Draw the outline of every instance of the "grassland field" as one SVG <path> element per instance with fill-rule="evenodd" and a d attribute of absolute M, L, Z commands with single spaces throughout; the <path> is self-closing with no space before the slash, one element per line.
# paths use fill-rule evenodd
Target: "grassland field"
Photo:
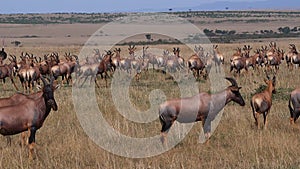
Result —
<path fill-rule="evenodd" d="M 0 137 L 0 168 L 80 168 L 103 168 L 108 169 L 131 168 L 159 168 L 163 169 L 168 168 L 260 168 L 300 168 L 299 150 L 300 142 L 299 132 L 300 128 L 298 121 L 293 128 L 289 123 L 288 96 L 291 90 L 300 86 L 299 69 L 289 70 L 283 61 L 277 74 L 277 82 L 276 87 L 278 92 L 274 95 L 273 105 L 270 112 L 268 130 L 256 130 L 250 106 L 250 98 L 263 83 L 265 76 L 263 72 L 255 72 L 251 70 L 247 75 L 244 71 L 240 77 L 236 77 L 238 84 L 242 85 L 241 93 L 246 103 L 245 107 L 241 107 L 236 104 L 231 103 L 225 107 L 223 116 L 219 125 L 213 134 L 209 145 L 199 144 L 198 139 L 201 128 L 201 123 L 196 124 L 182 142 L 169 151 L 154 157 L 135 159 L 118 156 L 104 150 L 94 143 L 83 130 L 76 115 L 72 98 L 72 86 L 63 86 L 54 94 L 59 107 L 57 112 L 52 111 L 42 127 L 36 134 L 36 158 L 32 161 L 28 160 L 28 149 L 20 147 L 20 135 L 12 136 L 12 146 L 7 146 L 5 137 Z M 84 23 L 66 24 L 50 24 L 46 25 L 38 24 L 6 24 L 0 24 L 0 37 L 4 38 L 6 42 L 5 52 L 19 56 L 22 51 L 42 56 L 48 53 L 56 51 L 62 55 L 66 52 L 77 54 L 81 51 L 83 43 L 103 24 L 88 24 Z M 105 88 L 105 82 L 99 78 L 100 88 L 95 88 L 98 105 L 109 124 L 122 133 L 135 137 L 147 137 L 160 134 L 161 127 L 158 119 L 150 123 L 144 124 L 134 123 L 126 119 L 117 111 L 113 102 L 110 87 Z M 167 79 L 165 74 L 151 70 L 143 72 L 140 81 L 133 80 L 129 89 L 131 101 L 138 110 L 149 110 L 150 104 L 148 97 L 150 92 L 155 89 L 161 89 L 169 99 L 179 97 L 178 86 L 173 80 Z M 265 39 L 247 40 L 226 44 L 219 44 L 219 49 L 225 56 L 224 72 L 226 76 L 234 76 L 229 71 L 229 58 L 236 48 L 248 44 L 254 49 L 258 48 L 262 45 L 267 45 L 271 41 L 276 41 L 278 46 L 288 52 L 289 43 L 293 43 L 300 48 L 300 41 L 296 38 L 281 38 L 279 39 Z M 259 29 L 267 26 L 263 22 L 247 23 L 240 22 L 235 25 L 226 22 L 224 23 L 212 23 L 205 26 L 212 29 L 228 27 L 247 31 L 255 28 Z M 161 45 L 148 46 L 152 48 L 171 49 L 175 47 L 180 47 L 182 56 L 188 58 L 193 52 L 185 46 L 177 44 L 173 45 Z M 0 84 L 1 97 L 8 97 L 16 92 L 8 79 L 6 84 Z M 274 24 L 274 29 L 282 25 L 299 26 L 296 22 L 300 17 L 288 17 L 287 19 L 279 20 Z M 210 91 L 211 81 L 201 80 L 197 83 L 200 91 Z M 25 35 L 39 35 L 35 38 L 20 38 L 24 46 L 16 47 L 9 42 Z M 127 46 L 115 46 L 121 47 L 122 51 L 127 51 Z M 20 81 L 16 79 L 17 85 L 21 87 Z M 137 46 L 139 50 L 143 46 Z"/>

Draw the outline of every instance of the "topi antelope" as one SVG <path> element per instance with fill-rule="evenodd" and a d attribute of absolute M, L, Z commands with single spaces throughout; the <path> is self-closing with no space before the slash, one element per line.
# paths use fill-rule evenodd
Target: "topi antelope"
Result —
<path fill-rule="evenodd" d="M 181 69 L 185 66 L 184 62 L 185 62 L 183 57 L 180 56 L 180 49 L 177 47 L 176 49 L 174 46 L 173 51 L 174 55 L 177 57 L 177 61 L 179 65 L 180 70 Z"/>
<path fill-rule="evenodd" d="M 13 72 L 15 68 L 16 70 L 17 66 L 17 61 L 16 56 L 14 56 L 10 55 L 11 58 L 9 58 L 10 62 L 9 64 L 0 65 L 0 79 L 4 80 L 3 81 L 4 84 L 5 82 L 6 77 L 9 77 L 10 78 L 12 83 L 16 89 L 17 91 L 18 89 L 18 88 L 15 83 L 13 79 Z"/>
<path fill-rule="evenodd" d="M 293 90 L 290 95 L 288 106 L 290 111 L 290 123 L 293 124 L 294 124 L 299 117 L 300 113 L 300 88 L 296 88 L 298 89 Z"/>
<path fill-rule="evenodd" d="M 216 72 L 220 72 L 221 71 L 220 68 L 220 64 L 224 64 L 224 58 L 223 54 L 219 51 L 218 46 L 219 45 L 213 45 L 213 59 L 215 63 L 216 68 Z"/>
<path fill-rule="evenodd" d="M 45 120 L 49 114 L 51 110 L 57 111 L 58 107 L 54 97 L 54 90 L 58 88 L 58 86 L 53 86 L 53 82 L 54 78 L 51 79 L 49 84 L 42 76 L 42 80 L 44 85 L 41 92 L 40 90 L 37 96 L 33 99 L 31 98 L 25 99 L 19 104 L 4 107 L 0 107 L 0 134 L 5 136 L 18 134 L 27 131 L 29 131 L 30 134 L 28 142 L 29 144 L 29 158 L 32 159 L 33 155 L 35 140 L 35 135 L 37 130 L 42 127 Z"/>
<path fill-rule="evenodd" d="M 255 121 L 255 123 L 259 130 L 260 127 L 259 122 L 259 115 L 262 114 L 263 114 L 264 122 L 264 127 L 266 130 L 267 126 L 267 115 L 269 114 L 271 106 L 272 106 L 272 93 L 274 93 L 276 92 L 275 88 L 276 80 L 276 76 L 273 76 L 272 80 L 267 74 L 267 79 L 265 79 L 265 83 L 267 84 L 267 87 L 263 92 L 255 94 L 252 98 L 250 103 Z"/>
<path fill-rule="evenodd" d="M 1 63 L 7 58 L 7 54 L 4 49 L 4 40 L 2 40 L 2 42 L 3 46 L 0 52 L 0 61 Z"/>
<path fill-rule="evenodd" d="M 159 110 L 159 118 L 162 126 L 161 133 L 161 140 L 164 145 L 166 142 L 166 137 L 168 132 L 175 120 L 181 123 L 190 123 L 198 121 L 202 121 L 203 128 L 207 139 L 210 137 L 211 123 L 219 112 L 225 107 L 225 105 L 231 101 L 235 102 L 242 106 L 246 105 L 245 104 L 244 100 L 239 91 L 240 91 L 241 87 L 239 87 L 235 79 L 227 77 L 225 78 L 231 82 L 231 86 L 227 87 L 226 89 L 218 93 L 214 94 L 209 94 L 205 92 L 200 93 L 194 96 L 185 98 L 168 100 L 160 105 Z"/>
<path fill-rule="evenodd" d="M 293 44 L 289 45 L 291 46 L 291 50 L 293 54 L 291 57 L 291 61 L 294 65 L 298 65 L 299 68 L 300 64 L 300 55 L 297 50 L 295 45 Z"/>

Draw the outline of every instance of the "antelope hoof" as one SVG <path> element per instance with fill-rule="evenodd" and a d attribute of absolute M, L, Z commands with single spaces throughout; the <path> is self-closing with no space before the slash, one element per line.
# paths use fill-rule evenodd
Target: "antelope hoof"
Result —
<path fill-rule="evenodd" d="M 205 137 L 207 141 L 208 141 L 211 136 L 211 133 L 209 132 L 207 133 L 205 133 Z"/>
<path fill-rule="evenodd" d="M 294 118 L 290 118 L 290 124 L 293 125 L 294 123 Z"/>

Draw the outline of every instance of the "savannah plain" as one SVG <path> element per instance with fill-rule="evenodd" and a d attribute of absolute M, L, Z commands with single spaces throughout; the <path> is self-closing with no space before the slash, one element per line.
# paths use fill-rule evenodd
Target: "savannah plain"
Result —
<path fill-rule="evenodd" d="M 286 36 L 279 37 L 275 35 L 266 35 L 256 38 L 248 38 L 230 39 L 230 43 L 218 42 L 219 50 L 225 55 L 225 63 L 223 67 L 226 76 L 234 76 L 241 87 L 241 93 L 247 103 L 244 107 L 231 103 L 226 106 L 220 123 L 212 136 L 209 144 L 200 144 L 198 138 L 202 129 L 201 122 L 195 124 L 184 140 L 170 150 L 157 156 L 147 158 L 135 159 L 118 156 L 106 151 L 95 144 L 83 130 L 77 117 L 72 98 L 72 87 L 65 85 L 55 92 L 55 97 L 59 107 L 57 112 L 52 111 L 46 120 L 42 128 L 36 133 L 36 149 L 35 154 L 36 158 L 32 161 L 28 161 L 28 148 L 20 146 L 20 135 L 12 136 L 12 146 L 7 146 L 5 137 L 0 137 L 0 168 L 93 168 L 117 169 L 122 168 L 159 168 L 163 169 L 168 168 L 270 168 L 300 168 L 300 139 L 299 135 L 300 129 L 299 121 L 292 127 L 289 123 L 288 99 L 290 91 L 300 86 L 299 69 L 288 70 L 284 60 L 277 74 L 277 93 L 273 95 L 273 105 L 268 116 L 269 121 L 267 130 L 259 129 L 255 127 L 250 105 L 251 96 L 264 84 L 265 75 L 262 71 L 258 72 L 250 69 L 249 73 L 243 72 L 241 76 L 237 76 L 229 72 L 229 59 L 238 47 L 249 45 L 254 49 L 259 48 L 263 45 L 268 45 L 270 41 L 275 41 L 278 47 L 288 52 L 288 47 L 291 42 L 300 48 L 300 41 L 296 30 L 293 37 L 290 31 Z M 0 38 L 4 39 L 5 51 L 9 54 L 20 56 L 21 52 L 27 52 L 42 57 L 46 54 L 57 51 L 61 57 L 67 52 L 78 55 L 84 44 L 92 34 L 108 22 L 94 22 L 89 20 L 83 23 L 84 17 L 80 14 L 42 14 L 31 14 L 25 15 L 20 14 L 10 16 L 0 15 Z M 220 30 L 235 30 L 237 34 L 262 34 L 260 30 L 271 30 L 281 35 L 282 33 L 277 30 L 281 27 L 300 28 L 300 12 L 279 11 L 257 12 L 240 12 L 219 12 L 196 15 L 189 15 L 185 13 L 175 13 L 175 15 L 183 16 L 194 23 L 199 29 Z M 122 133 L 134 137 L 147 137 L 159 135 L 161 127 L 158 119 L 150 123 L 144 124 L 134 123 L 124 118 L 116 109 L 113 103 L 110 85 L 112 79 L 108 79 L 109 87 L 105 88 L 105 82 L 98 77 L 100 88 L 95 88 L 99 108 L 110 125 Z M 178 85 L 166 75 L 150 69 L 148 72 L 142 71 L 140 81 L 132 80 L 129 90 L 131 102 L 135 108 L 143 111 L 149 109 L 150 105 L 148 97 L 150 92 L 155 89 L 161 89 L 168 99 L 179 97 Z M 30 23 L 30 20 L 24 23 L 9 23 L 7 17 L 17 18 L 22 17 L 29 18 L 33 16 L 40 16 L 48 19 L 52 17 L 60 18 L 53 22 Z M 183 44 L 148 44 L 149 48 L 159 48 L 172 50 L 174 46 L 181 48 L 181 55 L 186 59 L 194 53 Z M 7 78 L 6 84 L 1 84 L 1 97 L 7 97 L 12 95 L 16 92 Z M 201 80 L 197 82 L 200 92 L 206 92 L 210 90 L 210 80 Z M 126 40 L 136 42 L 147 41 L 144 35 Z M 122 49 L 122 56 L 127 56 L 128 45 L 116 45 Z M 63 18 L 80 17 L 81 21 L 67 21 Z M 158 35 L 152 35 L 153 41 L 163 38 Z M 116 38 L 104 32 L 103 38 Z M 14 46 L 13 41 L 21 41 L 20 46 Z M 15 77 L 18 87 L 21 88 L 20 80 Z M 137 50 L 142 50 L 142 45 L 137 44 Z"/>

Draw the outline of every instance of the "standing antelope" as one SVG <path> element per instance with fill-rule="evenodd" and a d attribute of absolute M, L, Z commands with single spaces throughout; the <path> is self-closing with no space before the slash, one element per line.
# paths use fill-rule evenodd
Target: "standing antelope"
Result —
<path fill-rule="evenodd" d="M 115 48 L 114 53 L 116 53 L 115 57 L 112 58 L 112 66 L 114 70 L 115 71 L 118 67 L 119 69 L 120 64 L 121 56 L 120 52 L 121 54 L 121 49 L 119 48 Z"/>
<path fill-rule="evenodd" d="M 78 65 L 78 57 L 76 55 L 72 55 L 69 53 L 65 53 L 65 57 L 66 61 L 59 61 L 61 62 L 57 65 L 53 65 L 55 66 L 51 67 L 51 73 L 54 77 L 56 80 L 60 75 L 62 78 L 61 84 L 63 85 L 63 82 L 65 78 L 67 82 L 67 85 L 69 85 L 69 81 L 72 80 L 71 74 L 74 72 L 75 66 L 77 63 Z M 73 56 L 75 59 L 74 61 L 72 58 Z"/>
<path fill-rule="evenodd" d="M 281 50 L 278 48 L 274 53 L 274 54 L 268 57 L 268 63 L 267 61 L 268 67 L 272 66 L 276 73 L 277 73 L 277 72 L 279 69 L 279 65 L 280 65 L 282 60 L 284 60 L 284 52 L 281 48 Z"/>
<path fill-rule="evenodd" d="M 227 77 L 225 78 L 231 82 L 231 86 L 228 87 L 224 90 L 218 93 L 214 94 L 209 94 L 205 92 L 200 93 L 194 96 L 185 98 L 168 100 L 160 105 L 159 110 L 159 118 L 162 126 L 161 133 L 161 139 L 163 144 L 165 144 L 166 137 L 168 132 L 175 120 L 181 123 L 190 123 L 198 121 L 202 121 L 203 128 L 207 139 L 210 137 L 211 123 L 219 112 L 231 101 L 235 102 L 242 106 L 246 105 L 245 104 L 244 100 L 239 91 L 241 89 L 238 85 L 235 79 Z"/>
<path fill-rule="evenodd" d="M 35 135 L 37 130 L 41 128 L 45 120 L 49 114 L 51 110 L 57 111 L 58 107 L 56 102 L 54 98 L 54 90 L 58 88 L 58 86 L 53 86 L 53 82 L 54 78 L 51 79 L 49 84 L 44 78 L 41 78 L 44 85 L 42 89 L 34 99 L 31 98 L 25 99 L 19 104 L 4 107 L 0 107 L 0 134 L 5 136 L 8 135 L 13 135 L 21 133 L 25 131 L 29 131 L 30 135 L 28 140 L 29 146 L 29 158 L 31 159 L 33 154 L 35 141 Z"/>
<path fill-rule="evenodd" d="M 142 59 L 145 60 L 145 59 L 149 61 L 147 62 L 152 65 L 153 70 L 153 72 L 156 64 L 158 67 L 158 63 L 157 56 L 155 54 L 148 52 L 148 48 L 150 47 L 146 46 L 148 47 L 143 47 L 142 54 Z"/>
<path fill-rule="evenodd" d="M 177 57 L 177 61 L 179 65 L 180 70 L 181 69 L 185 66 L 184 63 L 184 58 L 180 56 L 180 50 L 177 46 L 177 48 L 173 48 L 173 52 L 176 57 Z"/>
<path fill-rule="evenodd" d="M 266 130 L 267 126 L 267 115 L 269 114 L 271 106 L 272 106 L 272 93 L 274 93 L 276 92 L 275 88 L 276 80 L 276 76 L 273 76 L 273 79 L 269 79 L 271 78 L 267 75 L 267 79 L 265 79 L 265 83 L 267 84 L 267 87 L 263 92 L 255 94 L 252 98 L 250 104 L 251 102 L 251 106 L 253 114 L 255 121 L 255 123 L 259 130 L 260 127 L 259 122 L 259 115 L 262 114 L 263 114 L 264 122 L 264 127 Z"/>
<path fill-rule="evenodd" d="M 242 57 L 242 53 L 241 48 L 237 47 L 239 48 L 235 49 L 237 51 L 231 56 L 230 61 L 230 62 L 234 61 L 236 59 L 240 59 L 238 58 Z"/>
<path fill-rule="evenodd" d="M 296 88 L 298 89 L 293 90 L 290 95 L 288 106 L 290 111 L 290 123 L 293 124 L 294 124 L 299 117 L 300 115 L 300 88 Z"/>
<path fill-rule="evenodd" d="M 109 76 L 107 72 L 111 70 L 112 63 L 112 59 L 111 59 L 114 54 L 114 53 L 110 51 L 106 51 L 106 54 L 98 65 L 98 67 L 96 75 L 100 74 L 101 78 L 104 78 L 105 80 L 106 86 L 107 88 L 107 79 Z M 99 88 L 99 85 L 97 83 L 97 78 L 95 78 L 95 83 Z"/>
<path fill-rule="evenodd" d="M 245 69 L 248 73 L 248 68 L 246 62 L 248 58 L 244 57 L 239 57 L 241 58 L 237 58 L 232 61 L 230 67 L 230 71 L 231 73 L 233 69 L 236 69 L 236 74 L 237 72 L 239 76 L 242 69 Z"/>
<path fill-rule="evenodd" d="M 33 90 L 34 82 L 40 79 L 40 72 L 39 68 L 34 65 L 34 59 L 35 61 L 33 54 L 31 54 L 31 57 L 27 52 L 24 56 L 24 53 L 22 52 L 20 57 L 21 57 L 20 67 L 18 69 L 18 76 L 22 85 L 24 92 L 27 92 L 27 88 L 29 88 L 29 92 L 32 92 Z"/>
<path fill-rule="evenodd" d="M 299 68 L 300 64 L 300 55 L 297 50 L 295 45 L 293 44 L 291 44 L 292 50 L 291 48 L 293 55 L 291 57 L 291 62 L 296 65 L 298 65 Z"/>
<path fill-rule="evenodd" d="M 4 49 L 4 40 L 2 40 L 2 42 L 3 46 L 0 52 L 0 61 L 1 63 L 7 58 L 7 54 Z"/>
<path fill-rule="evenodd" d="M 125 58 L 121 58 L 120 61 L 120 67 L 121 69 L 126 71 L 126 72 L 131 74 L 131 70 L 132 66 L 134 66 L 131 62 L 135 60 L 135 52 L 137 48 L 136 49 L 135 45 L 131 46 L 130 44 L 128 49 L 129 53 L 129 57 Z"/>
<path fill-rule="evenodd" d="M 270 45 L 270 49 L 266 52 L 267 57 L 269 57 L 273 55 L 274 55 L 274 54 L 276 51 L 276 42 L 270 42 L 269 47 Z"/>
<path fill-rule="evenodd" d="M 13 72 L 14 70 L 17 66 L 17 62 L 16 57 L 11 55 L 11 58 L 9 58 L 10 62 L 10 64 L 5 64 L 0 66 L 0 79 L 3 79 L 3 83 L 5 84 L 5 80 L 7 76 L 8 77 L 10 78 L 12 83 L 16 89 L 17 91 L 18 89 L 18 88 L 15 83 L 13 79 Z"/>
<path fill-rule="evenodd" d="M 220 72 L 221 71 L 220 68 L 220 64 L 224 64 L 224 58 L 223 54 L 219 51 L 218 46 L 219 45 L 213 45 L 213 59 L 215 63 L 216 68 L 216 72 Z"/>
<path fill-rule="evenodd" d="M 189 58 L 187 62 L 188 68 L 188 70 L 190 70 L 194 72 L 194 77 L 199 78 L 200 78 L 200 76 L 201 72 L 205 69 L 205 65 L 198 54 L 199 53 L 196 53 L 191 56 Z"/>

